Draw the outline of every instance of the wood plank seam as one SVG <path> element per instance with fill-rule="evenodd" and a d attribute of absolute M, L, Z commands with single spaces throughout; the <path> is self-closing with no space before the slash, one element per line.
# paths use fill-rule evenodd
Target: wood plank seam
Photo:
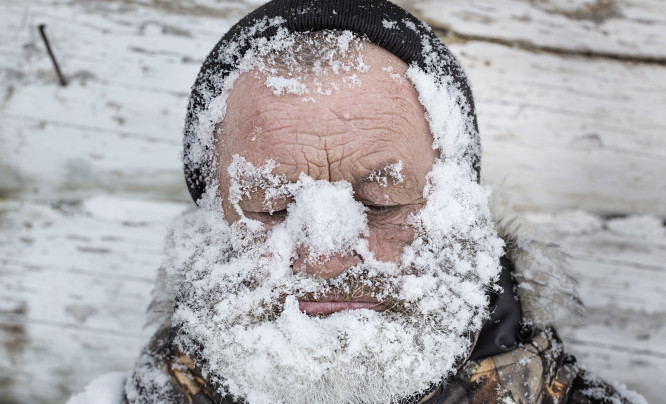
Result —
<path fill-rule="evenodd" d="M 655 57 L 626 55 L 609 52 L 599 51 L 590 49 L 586 50 L 569 49 L 545 45 L 537 45 L 525 40 L 508 40 L 502 38 L 471 34 L 460 33 L 440 24 L 430 21 L 426 20 L 432 29 L 444 43 L 469 42 L 473 41 L 490 43 L 518 49 L 533 53 L 549 53 L 557 56 L 570 57 L 580 57 L 615 61 L 649 65 L 666 66 L 666 58 L 662 57 Z"/>

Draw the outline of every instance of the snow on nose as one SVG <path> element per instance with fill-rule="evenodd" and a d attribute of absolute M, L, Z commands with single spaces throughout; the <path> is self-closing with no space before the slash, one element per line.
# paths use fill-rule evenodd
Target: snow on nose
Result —
<path fill-rule="evenodd" d="M 352 253 L 362 235 L 366 234 L 367 228 L 367 219 L 365 213 L 365 207 L 359 202 L 354 200 L 351 184 L 345 181 L 331 183 L 323 180 L 316 181 L 310 177 L 302 176 L 299 181 L 301 185 L 298 190 L 293 193 L 294 197 L 293 203 L 288 207 L 288 216 L 285 223 L 290 234 L 297 244 L 308 248 L 310 260 L 324 261 L 333 254 L 346 255 Z"/>

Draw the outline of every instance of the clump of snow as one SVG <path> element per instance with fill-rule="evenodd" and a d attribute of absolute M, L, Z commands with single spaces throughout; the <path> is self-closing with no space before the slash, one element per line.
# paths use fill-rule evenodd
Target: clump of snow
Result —
<path fill-rule="evenodd" d="M 302 175 L 292 193 L 295 202 L 289 205 L 288 216 L 284 226 L 297 244 L 307 246 L 310 259 L 326 258 L 336 251 L 345 254 L 352 253 L 354 247 L 358 244 L 359 236 L 367 233 L 367 219 L 365 215 L 365 206 L 353 199 L 353 190 L 348 182 L 342 182 L 315 181 L 310 177 Z"/>
<path fill-rule="evenodd" d="M 415 23 L 407 19 L 403 19 L 402 21 L 406 28 L 407 28 L 418 33 L 419 33 Z"/>
<path fill-rule="evenodd" d="M 286 93 L 291 94 L 301 95 L 309 93 L 306 85 L 297 78 L 287 78 L 279 76 L 269 76 L 266 80 L 265 84 L 272 89 L 275 95 L 281 95 Z"/>
<path fill-rule="evenodd" d="M 395 185 L 404 183 L 404 180 L 402 174 L 403 165 L 401 160 L 396 163 L 391 164 L 380 170 L 373 170 L 370 174 L 368 178 L 369 180 L 378 182 L 381 186 L 386 187 L 390 181 Z"/>
<path fill-rule="evenodd" d="M 438 150 L 444 160 L 450 160 L 461 166 L 471 167 L 469 156 L 478 154 L 478 150 L 471 153 L 469 151 L 478 147 L 473 124 L 466 111 L 470 108 L 461 91 L 450 82 L 438 83 L 432 75 L 413 65 L 407 70 L 407 75 L 419 93 L 419 100 L 426 110 L 426 117 L 435 140 L 432 147 Z"/>
<path fill-rule="evenodd" d="M 277 166 L 277 162 L 268 159 L 264 165 L 257 167 L 241 156 L 233 154 L 231 163 L 228 165 L 227 170 L 231 179 L 229 191 L 229 200 L 241 216 L 242 214 L 238 202 L 244 197 L 250 197 L 253 192 L 262 189 L 272 192 L 279 193 L 280 186 L 286 184 L 286 178 L 271 173 Z"/>
<path fill-rule="evenodd" d="M 387 29 L 397 29 L 398 27 L 398 22 L 396 21 L 391 21 L 384 19 L 383 18 L 382 23 L 383 27 Z"/>

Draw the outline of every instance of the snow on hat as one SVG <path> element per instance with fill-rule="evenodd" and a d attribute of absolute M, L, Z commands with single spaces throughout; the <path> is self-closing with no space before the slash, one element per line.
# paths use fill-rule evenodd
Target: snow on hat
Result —
<path fill-rule="evenodd" d="M 191 91 L 184 130 L 184 149 L 183 153 L 184 171 L 188 189 L 194 201 L 198 201 L 211 182 L 214 141 L 215 114 L 206 113 L 215 108 L 225 109 L 225 79 L 237 71 L 247 51 L 260 40 L 274 37 L 281 30 L 292 32 L 308 32 L 330 30 L 350 31 L 389 51 L 411 66 L 415 66 L 434 79 L 437 84 L 453 90 L 454 108 L 458 108 L 463 116 L 466 141 L 454 143 L 463 149 L 458 154 L 461 160 L 470 165 L 479 181 L 480 163 L 480 143 L 474 105 L 470 87 L 462 68 L 448 49 L 431 30 L 429 26 L 401 8 L 387 0 L 272 0 L 244 17 L 227 32 L 208 55 L 202 66 Z M 431 131 L 435 132 L 431 118 L 435 111 L 430 111 L 422 93 L 420 98 L 430 115 Z M 440 143 L 437 147 L 441 150 L 447 144 Z M 432 105 L 432 98 L 439 96 L 436 92 L 430 95 Z M 224 98 L 221 104 L 215 101 Z"/>

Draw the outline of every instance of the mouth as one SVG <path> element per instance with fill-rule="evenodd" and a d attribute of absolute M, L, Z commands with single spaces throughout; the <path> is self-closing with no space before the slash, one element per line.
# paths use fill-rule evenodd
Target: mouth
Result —
<path fill-rule="evenodd" d="M 323 295 L 320 299 L 312 300 L 298 299 L 299 310 L 308 315 L 327 315 L 346 310 L 367 309 L 375 311 L 382 311 L 386 309 L 385 305 L 372 296 L 362 296 L 351 298 L 345 297 L 336 293 L 330 293 Z"/>

